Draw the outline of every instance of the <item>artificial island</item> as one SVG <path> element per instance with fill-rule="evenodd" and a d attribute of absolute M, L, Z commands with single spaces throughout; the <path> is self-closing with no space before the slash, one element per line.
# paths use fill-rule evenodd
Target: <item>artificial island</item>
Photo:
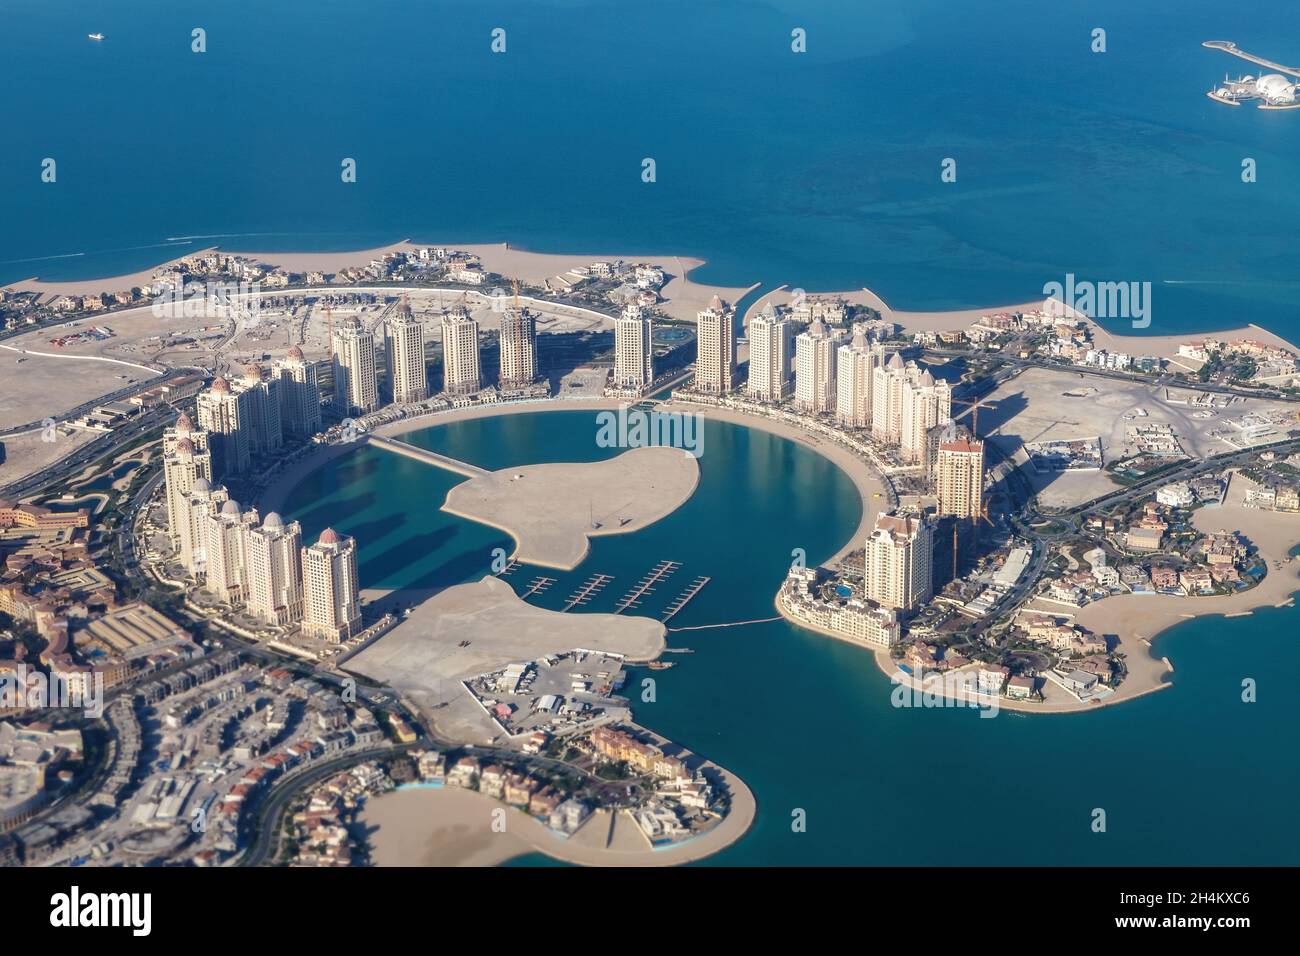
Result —
<path fill-rule="evenodd" d="M 671 864 L 708 856 L 744 836 L 757 806 L 741 777 L 634 720 L 659 668 L 692 666 L 668 638 L 772 620 L 674 622 L 711 583 L 668 556 L 626 581 L 589 566 L 593 542 L 652 529 L 690 501 L 710 460 L 699 422 L 724 422 L 784 437 L 834 462 L 856 487 L 861 517 L 834 554 L 790 553 L 786 577 L 765 582 L 775 616 L 872 653 L 898 706 L 941 705 L 1047 714 L 1087 711 L 1169 687 L 1170 662 L 1150 655 L 1150 639 L 1181 619 L 1288 603 L 1296 581 L 1288 551 L 1300 537 L 1300 366 L 1293 346 L 1255 326 L 1195 337 L 1119 336 L 1057 299 L 945 314 L 896 312 L 868 289 L 818 294 L 702 286 L 687 277 L 697 262 L 666 256 L 576 258 L 488 246 L 399 245 L 355 254 L 198 253 L 137 276 L 63 284 L 29 280 L 0 291 L 0 498 L 0 706 L 0 854 L 27 862 L 345 865 L 351 863 L 492 863 L 532 850 L 584 865 Z M 363 448 L 455 477 L 434 509 L 510 536 L 461 582 L 423 592 L 363 586 L 366 533 L 340 511 L 311 542 L 285 507 L 304 479 Z M 548 409 L 589 412 L 595 460 L 526 462 L 493 469 L 426 446 L 413 434 L 433 426 Z M 435 840 L 404 840 L 411 817 L 441 820 Z M 561 603 L 541 606 L 563 571 L 581 576 Z"/>

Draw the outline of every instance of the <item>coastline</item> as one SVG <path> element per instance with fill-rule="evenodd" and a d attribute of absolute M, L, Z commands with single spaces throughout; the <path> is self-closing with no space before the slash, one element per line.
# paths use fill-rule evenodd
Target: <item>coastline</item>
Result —
<path fill-rule="evenodd" d="M 617 811 L 613 823 L 609 809 L 596 810 L 569 838 L 555 833 L 527 813 L 488 795 L 455 787 L 409 787 L 368 800 L 358 819 L 367 825 L 375 866 L 494 866 L 535 851 L 558 861 L 582 866 L 615 867 L 674 866 L 704 859 L 732 845 L 749 830 L 756 814 L 757 803 L 751 791 L 737 775 L 707 760 L 703 766 L 724 778 L 731 801 L 728 814 L 707 832 L 668 846 L 653 848 L 625 811 Z M 504 832 L 492 830 L 494 813 L 504 821 Z M 392 835 L 384 834 L 385 827 L 392 827 Z"/>
<path fill-rule="evenodd" d="M 1256 542 L 1270 566 L 1264 581 L 1244 593 L 1218 597 L 1179 597 L 1163 595 L 1118 595 L 1086 605 L 1073 615 L 1076 622 L 1095 632 L 1118 636 L 1117 650 L 1125 655 L 1129 674 L 1115 692 L 1103 700 L 1078 701 L 1054 683 L 1045 684 L 1045 702 L 999 700 L 999 707 L 1026 713 L 1074 713 L 1122 703 L 1173 686 L 1167 678 L 1174 670 L 1167 657 L 1155 657 L 1152 644 L 1164 631 L 1185 620 L 1214 614 L 1249 615 L 1255 608 L 1288 605 L 1299 586 L 1296 563 L 1274 568 L 1271 562 L 1284 560 L 1290 547 L 1300 542 L 1300 520 L 1288 533 L 1287 524 L 1267 517 L 1275 514 L 1226 504 L 1197 510 L 1195 522 L 1200 530 L 1216 530 L 1223 522 L 1234 523 Z M 696 413 L 708 418 L 754 428 L 798 442 L 831 461 L 849 477 L 861 497 L 863 507 L 859 525 L 843 546 L 822 564 L 834 564 L 864 541 L 879 506 L 871 495 L 884 486 L 868 464 L 832 442 L 824 442 L 790 424 L 737 410 L 664 402 L 664 410 Z M 436 413 L 379 426 L 374 433 L 391 436 L 451 422 L 496 415 L 569 410 L 615 409 L 621 403 L 616 399 L 548 400 L 543 402 L 505 403 Z M 313 470 L 364 443 L 330 446 L 322 453 L 306 457 L 276 479 L 259 498 L 259 506 L 279 510 L 289 491 Z M 873 654 L 882 674 L 892 679 L 898 670 L 887 652 L 789 618 L 776 602 L 781 615 L 796 626 L 843 641 Z M 1244 497 L 1245 478 L 1237 477 L 1232 492 L 1235 498 Z M 1127 633 L 1117 633 L 1122 622 Z M 1060 614 L 1061 608 L 1045 608 Z"/>
<path fill-rule="evenodd" d="M 689 276 L 708 260 L 674 254 L 537 252 L 505 243 L 413 242 L 406 238 L 384 246 L 358 250 L 325 252 L 270 252 L 213 246 L 185 250 L 183 254 L 130 274 L 75 280 L 47 281 L 35 276 L 3 285 L 5 289 L 51 294 L 78 295 L 125 291 L 149 282 L 155 271 L 187 257 L 215 251 L 255 259 L 291 272 L 321 271 L 329 274 L 350 266 L 362 266 L 386 253 L 408 251 L 428 245 L 452 248 L 478 255 L 485 270 L 534 284 L 596 260 L 653 261 L 674 266 L 671 280 L 663 286 L 661 308 L 674 319 L 690 322 L 715 293 L 733 304 L 765 283 L 758 281 L 745 286 L 698 285 Z M 1039 297 L 1016 303 L 940 310 L 908 310 L 892 308 L 882 296 L 866 286 L 847 290 L 811 290 L 807 294 L 820 297 L 842 297 L 848 302 L 868 306 L 909 332 L 955 330 L 967 327 L 978 317 L 999 312 L 1041 309 L 1046 299 Z M 1094 320 L 1075 313 L 1086 320 L 1099 347 L 1169 358 L 1176 356 L 1178 344 L 1211 336 L 1255 338 L 1300 353 L 1300 347 L 1259 325 L 1164 335 L 1127 335 L 1107 330 Z M 742 317 L 747 328 L 749 314 L 768 302 L 789 302 L 794 292 L 784 283 L 763 294 Z"/>

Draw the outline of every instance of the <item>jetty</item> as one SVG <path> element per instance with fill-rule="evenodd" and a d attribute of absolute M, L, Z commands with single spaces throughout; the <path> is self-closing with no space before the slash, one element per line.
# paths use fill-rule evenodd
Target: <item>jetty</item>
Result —
<path fill-rule="evenodd" d="M 373 446 L 447 470 L 472 478 L 487 477 L 492 473 L 477 466 L 409 444 L 409 443 L 369 433 L 365 439 Z"/>
<path fill-rule="evenodd" d="M 680 566 L 680 562 L 665 560 L 655 565 L 648 574 L 641 579 L 636 586 L 627 592 L 617 605 L 614 613 L 619 614 L 639 606 L 641 598 L 655 590 L 654 585 L 668 577 Z"/>
<path fill-rule="evenodd" d="M 566 613 L 573 608 L 587 603 L 604 589 L 607 584 L 614 579 L 611 575 L 601 574 L 594 574 L 589 578 L 570 595 L 565 605 L 561 610 Z"/>
<path fill-rule="evenodd" d="M 687 603 L 707 585 L 711 579 L 705 575 L 697 578 L 672 601 L 661 617 L 661 621 L 666 622 L 685 607 Z"/>
<path fill-rule="evenodd" d="M 1284 65 L 1249 53 L 1240 49 L 1233 41 L 1215 40 L 1202 42 L 1203 47 L 1222 51 L 1228 54 L 1264 67 L 1270 70 L 1300 79 L 1300 69 Z"/>

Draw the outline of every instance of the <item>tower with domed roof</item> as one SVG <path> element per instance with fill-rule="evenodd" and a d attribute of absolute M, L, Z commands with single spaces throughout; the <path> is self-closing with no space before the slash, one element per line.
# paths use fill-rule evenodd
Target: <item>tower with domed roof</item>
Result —
<path fill-rule="evenodd" d="M 303 611 L 303 588 L 300 558 L 301 530 L 298 521 L 286 522 L 276 511 L 267 513 L 261 526 L 247 528 L 246 562 L 248 582 L 247 611 L 266 624 L 281 626 L 300 621 Z"/>
<path fill-rule="evenodd" d="M 251 460 L 252 401 L 247 391 L 234 390 L 226 378 L 217 376 L 208 387 L 197 396 L 196 403 L 200 427 L 209 433 L 213 454 L 213 471 L 218 478 L 245 473 Z"/>
<path fill-rule="evenodd" d="M 189 417 L 182 412 L 173 428 L 167 430 L 170 442 L 165 434 L 163 464 L 169 533 L 173 546 L 179 546 L 181 523 L 188 520 L 186 510 L 186 498 L 198 481 L 211 482 L 213 478 L 211 454 L 207 447 L 207 434 L 195 429 Z"/>
<path fill-rule="evenodd" d="M 780 402 L 790 395 L 792 383 L 792 361 L 794 349 L 794 329 L 792 323 L 769 302 L 764 309 L 750 321 L 748 334 L 749 346 L 749 370 L 746 392 L 749 397 L 760 402 Z"/>
<path fill-rule="evenodd" d="M 850 342 L 839 347 L 837 355 L 836 382 L 836 418 L 841 424 L 850 428 L 863 429 L 870 427 L 872 420 L 872 391 L 876 367 L 880 367 L 883 357 L 883 350 L 870 342 L 862 326 L 857 326 Z"/>
<path fill-rule="evenodd" d="M 316 363 L 307 361 L 301 348 L 293 345 L 289 350 L 287 356 L 275 363 L 273 374 L 278 381 L 281 423 L 285 432 L 298 437 L 311 437 L 322 430 L 321 396 Z"/>
<path fill-rule="evenodd" d="M 836 349 L 839 339 L 819 316 L 796 338 L 795 363 L 795 391 L 794 404 L 800 411 L 810 414 L 833 413 L 837 396 L 836 383 Z"/>
<path fill-rule="evenodd" d="M 361 621 L 355 540 L 327 527 L 315 544 L 302 548 L 301 556 L 304 591 L 303 634 L 335 642 L 347 640 L 361 629 Z"/>

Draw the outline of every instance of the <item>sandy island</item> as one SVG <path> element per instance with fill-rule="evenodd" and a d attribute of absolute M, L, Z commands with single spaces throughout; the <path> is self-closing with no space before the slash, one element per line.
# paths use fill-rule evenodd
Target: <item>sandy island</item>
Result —
<path fill-rule="evenodd" d="M 573 570 L 588 556 L 590 537 L 632 533 L 672 513 L 691 497 L 699 481 L 699 467 L 695 458 L 680 449 L 669 447 L 638 447 L 600 462 L 535 464 L 505 469 L 473 478 L 450 489 L 442 510 L 505 531 L 518 542 L 512 560 L 564 570 Z"/>

